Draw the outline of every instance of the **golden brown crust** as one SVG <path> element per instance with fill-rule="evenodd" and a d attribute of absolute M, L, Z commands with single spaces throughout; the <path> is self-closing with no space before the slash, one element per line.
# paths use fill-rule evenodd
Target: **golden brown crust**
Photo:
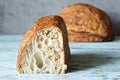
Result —
<path fill-rule="evenodd" d="M 63 20 L 60 16 L 55 15 L 51 15 L 49 16 L 48 16 L 41 18 L 35 22 L 32 26 L 26 33 L 24 36 L 23 41 L 22 39 L 22 43 L 20 47 L 18 52 L 17 67 L 18 72 L 20 72 L 21 66 L 20 67 L 20 62 L 22 58 L 23 52 L 25 48 L 35 34 L 40 30 L 46 28 L 50 26 L 56 27 L 60 29 L 62 33 L 63 38 L 64 52 L 66 54 L 63 54 L 65 59 L 66 60 L 62 60 L 65 61 L 63 62 L 67 64 L 68 58 L 69 60 L 70 52 L 68 44 L 68 40 L 67 35 L 68 37 L 66 27 Z"/>
<path fill-rule="evenodd" d="M 72 30 L 73 31 L 82 33 L 81 32 L 86 32 L 87 33 L 98 35 L 102 36 L 102 38 L 103 40 L 102 41 L 109 41 L 109 40 L 113 40 L 114 39 L 114 36 L 112 31 L 112 28 L 111 28 L 111 21 L 110 21 L 110 18 L 108 17 L 106 13 L 99 9 L 93 6 L 88 4 L 82 4 L 83 3 L 73 4 L 66 7 L 61 12 L 60 14 L 61 17 L 63 17 L 64 20 L 66 24 L 67 28 L 68 31 Z M 89 37 L 89 36 L 84 37 L 84 39 L 86 38 L 87 40 L 85 40 L 85 41 L 88 41 L 89 42 L 89 39 L 86 38 L 86 37 Z M 79 40 L 79 37 L 78 40 L 77 39 L 75 41 L 84 41 L 84 40 L 81 39 Z M 69 41 L 74 41 L 74 40 L 69 37 Z M 78 37 L 79 35 L 81 36 L 81 34 L 78 34 Z M 101 41 L 101 40 L 98 39 L 98 41 Z M 68 36 L 70 36 L 69 34 Z M 72 36 L 73 37 L 73 36 Z M 99 36 L 98 36 L 99 37 Z M 108 38 L 108 39 L 107 39 Z M 94 41 L 94 40 L 93 41 Z"/>
<path fill-rule="evenodd" d="M 94 34 L 92 34 L 85 32 L 78 32 L 72 31 L 68 31 L 68 36 L 69 34 L 68 38 L 69 40 L 77 42 L 89 42 L 87 41 L 92 42 L 101 42 L 106 41 L 107 38 L 103 38 L 102 36 Z"/>

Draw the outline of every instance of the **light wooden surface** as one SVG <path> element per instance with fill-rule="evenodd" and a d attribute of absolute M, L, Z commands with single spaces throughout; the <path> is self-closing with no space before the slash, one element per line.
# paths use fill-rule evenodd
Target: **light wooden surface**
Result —
<path fill-rule="evenodd" d="M 65 74 L 28 74 L 18 75 L 16 69 L 16 61 L 18 53 L 17 52 L 20 45 L 21 41 L 23 37 L 22 35 L 0 35 L 0 80 L 120 80 L 120 36 L 119 38 L 118 36 L 116 40 L 112 42 L 94 43 L 70 43 L 71 51 L 71 56 L 69 64 L 69 71 Z"/>

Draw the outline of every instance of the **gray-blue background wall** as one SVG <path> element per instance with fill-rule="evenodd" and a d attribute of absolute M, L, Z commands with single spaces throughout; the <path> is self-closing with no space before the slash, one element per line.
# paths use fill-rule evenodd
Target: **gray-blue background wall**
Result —
<path fill-rule="evenodd" d="M 114 33 L 117 35 L 120 35 L 120 0 L 0 0 L 0 34 L 24 34 L 33 23 L 39 18 L 43 16 L 54 14 L 59 14 L 60 11 L 66 6 L 73 3 L 88 3 L 93 5 L 105 11 L 110 17 L 112 21 Z"/>

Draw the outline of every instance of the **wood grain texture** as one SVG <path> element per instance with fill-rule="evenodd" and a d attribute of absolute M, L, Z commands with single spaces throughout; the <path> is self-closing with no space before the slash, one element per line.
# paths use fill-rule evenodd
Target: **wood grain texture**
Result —
<path fill-rule="evenodd" d="M 23 37 L 22 35 L 0 35 L 0 80 L 47 80 L 81 80 L 79 79 L 84 80 L 120 80 L 120 47 L 119 49 L 120 41 L 120 37 L 116 38 L 118 40 L 113 41 L 113 42 L 95 43 L 70 43 L 71 53 L 71 58 L 69 62 L 69 66 L 70 66 L 68 71 L 67 74 L 30 74 L 18 75 L 16 69 L 16 61 L 18 53 L 18 49 L 20 45 L 21 41 Z"/>

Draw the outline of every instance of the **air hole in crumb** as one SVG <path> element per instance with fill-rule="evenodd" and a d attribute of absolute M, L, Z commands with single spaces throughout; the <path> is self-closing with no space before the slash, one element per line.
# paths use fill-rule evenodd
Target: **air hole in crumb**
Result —
<path fill-rule="evenodd" d="M 43 41 L 44 40 L 43 37 L 40 37 L 40 41 Z"/>
<path fill-rule="evenodd" d="M 31 52 L 32 50 L 32 44 L 31 42 L 29 46 L 30 50 Z"/>
<path fill-rule="evenodd" d="M 28 49 L 26 49 L 26 53 L 29 53 Z"/>
<path fill-rule="evenodd" d="M 52 55 L 51 57 L 49 54 L 48 59 L 52 60 Z"/>
<path fill-rule="evenodd" d="M 58 53 L 55 49 L 54 52 L 56 55 Z"/>
<path fill-rule="evenodd" d="M 33 72 L 34 70 L 33 59 L 30 65 L 30 68 Z"/>
<path fill-rule="evenodd" d="M 39 42 L 39 37 L 37 35 L 36 41 Z"/>
<path fill-rule="evenodd" d="M 41 44 L 40 44 L 38 44 L 38 48 L 40 48 L 41 50 L 42 46 Z"/>
<path fill-rule="evenodd" d="M 45 34 L 48 35 L 49 35 L 50 31 L 49 31 Z"/>
<path fill-rule="evenodd" d="M 47 49 L 48 51 L 52 51 L 52 47 L 49 46 Z"/>
<path fill-rule="evenodd" d="M 54 36 L 54 38 L 58 38 L 58 33 L 55 33 Z"/>
<path fill-rule="evenodd" d="M 41 57 L 39 53 L 35 53 L 34 56 L 35 57 L 37 66 L 40 68 L 44 65 L 43 64 Z"/>
<path fill-rule="evenodd" d="M 58 61 L 59 60 L 59 56 L 57 56 L 56 58 L 55 56 L 55 61 Z"/>
<path fill-rule="evenodd" d="M 48 39 L 46 39 L 45 42 L 46 45 L 48 45 Z"/>
<path fill-rule="evenodd" d="M 57 66 L 55 66 L 55 70 L 57 70 Z"/>

